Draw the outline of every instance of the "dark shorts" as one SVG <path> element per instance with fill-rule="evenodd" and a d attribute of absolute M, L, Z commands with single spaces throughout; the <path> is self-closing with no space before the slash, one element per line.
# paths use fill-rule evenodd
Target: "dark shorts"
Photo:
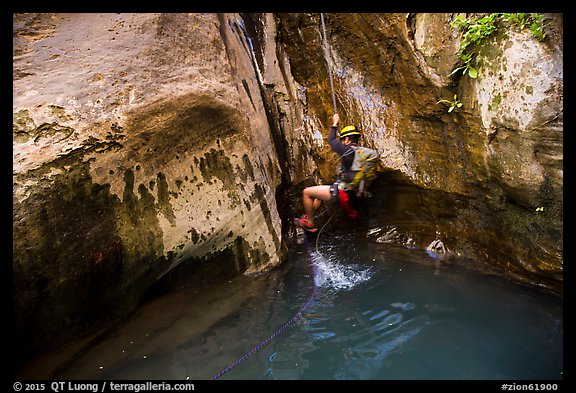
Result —
<path fill-rule="evenodd" d="M 339 204 L 339 195 L 338 188 L 339 182 L 334 182 L 330 187 L 331 199 L 333 203 Z"/>
<path fill-rule="evenodd" d="M 342 207 L 349 218 L 354 219 L 358 217 L 358 213 L 355 208 L 354 204 L 355 200 L 355 193 L 346 191 L 339 187 L 340 182 L 336 182 L 330 186 L 331 198 L 332 202 L 336 203 L 342 206 Z"/>

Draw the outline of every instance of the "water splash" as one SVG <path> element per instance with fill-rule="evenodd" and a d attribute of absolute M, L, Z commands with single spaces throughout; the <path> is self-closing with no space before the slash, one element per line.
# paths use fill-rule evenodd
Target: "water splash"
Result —
<path fill-rule="evenodd" d="M 370 279 L 374 273 L 372 269 L 353 264 L 347 264 L 345 265 L 326 257 L 319 253 L 313 253 L 313 262 L 316 270 L 315 283 L 316 287 L 323 287 L 338 290 L 349 290 L 357 285 Z"/>

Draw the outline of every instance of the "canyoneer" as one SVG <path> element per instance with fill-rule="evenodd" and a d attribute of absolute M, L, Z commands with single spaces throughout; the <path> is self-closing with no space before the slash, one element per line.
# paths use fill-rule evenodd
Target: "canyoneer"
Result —
<path fill-rule="evenodd" d="M 297 225 L 310 232 L 318 232 L 314 219 L 316 211 L 320 208 L 322 201 L 331 201 L 340 205 L 348 218 L 353 220 L 359 217 L 357 206 L 358 200 L 368 195 L 367 188 L 381 169 L 379 154 L 374 150 L 358 145 L 361 135 L 361 130 L 352 125 L 344 127 L 337 133 L 339 116 L 336 112 L 333 117 L 333 122 L 328 139 L 331 149 L 340 156 L 340 164 L 337 181 L 331 185 L 319 185 L 307 187 L 303 190 L 303 203 L 305 215 L 295 219 Z"/>

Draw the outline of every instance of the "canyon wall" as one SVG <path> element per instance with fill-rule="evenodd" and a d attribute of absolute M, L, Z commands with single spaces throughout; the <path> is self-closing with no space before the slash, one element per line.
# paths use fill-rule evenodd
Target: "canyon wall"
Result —
<path fill-rule="evenodd" d="M 282 170 L 271 131 L 250 46 L 238 24 L 239 15 L 193 14 L 14 14 L 13 82 L 13 292 L 15 333 L 24 350 L 39 347 L 56 338 L 63 340 L 132 311 L 148 287 L 180 265 L 212 271 L 209 275 L 224 279 L 232 274 L 257 272 L 281 263 L 286 248 L 275 194 L 282 191 Z"/>

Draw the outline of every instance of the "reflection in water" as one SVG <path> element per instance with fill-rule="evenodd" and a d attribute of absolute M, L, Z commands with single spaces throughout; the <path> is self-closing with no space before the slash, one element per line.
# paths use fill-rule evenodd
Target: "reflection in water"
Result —
<path fill-rule="evenodd" d="M 389 323 L 384 321 L 374 327 L 373 332 L 383 330 L 380 334 L 363 341 L 357 345 L 347 349 L 345 353 L 346 360 L 341 369 L 336 374 L 336 378 L 341 379 L 376 379 L 380 378 L 379 373 L 387 356 L 396 350 L 401 350 L 402 346 L 406 343 L 430 322 L 426 316 L 419 316 L 411 319 L 403 323 L 399 323 L 402 320 L 400 314 L 396 314 L 398 317 Z M 396 323 L 400 324 L 396 327 L 391 329 L 386 329 Z"/>
<path fill-rule="evenodd" d="M 434 259 L 421 250 L 407 249 L 370 242 L 354 246 L 344 241 L 333 241 L 318 252 L 307 252 L 302 248 L 294 251 L 280 269 L 255 277 L 238 277 L 206 291 L 185 290 L 168 294 L 145 305 L 132 319 L 67 357 L 62 353 L 48 354 L 20 371 L 20 379 L 33 379 L 45 376 L 56 379 L 157 380 L 207 380 L 240 358 L 292 318 L 309 299 L 316 284 L 316 293 L 310 305 L 296 322 L 248 359 L 222 375 L 224 379 L 561 379 L 563 367 L 563 339 L 562 300 L 497 278 L 467 271 L 456 264 L 440 266 L 441 274 L 435 274 Z M 311 263 L 317 273 L 312 277 Z"/>

